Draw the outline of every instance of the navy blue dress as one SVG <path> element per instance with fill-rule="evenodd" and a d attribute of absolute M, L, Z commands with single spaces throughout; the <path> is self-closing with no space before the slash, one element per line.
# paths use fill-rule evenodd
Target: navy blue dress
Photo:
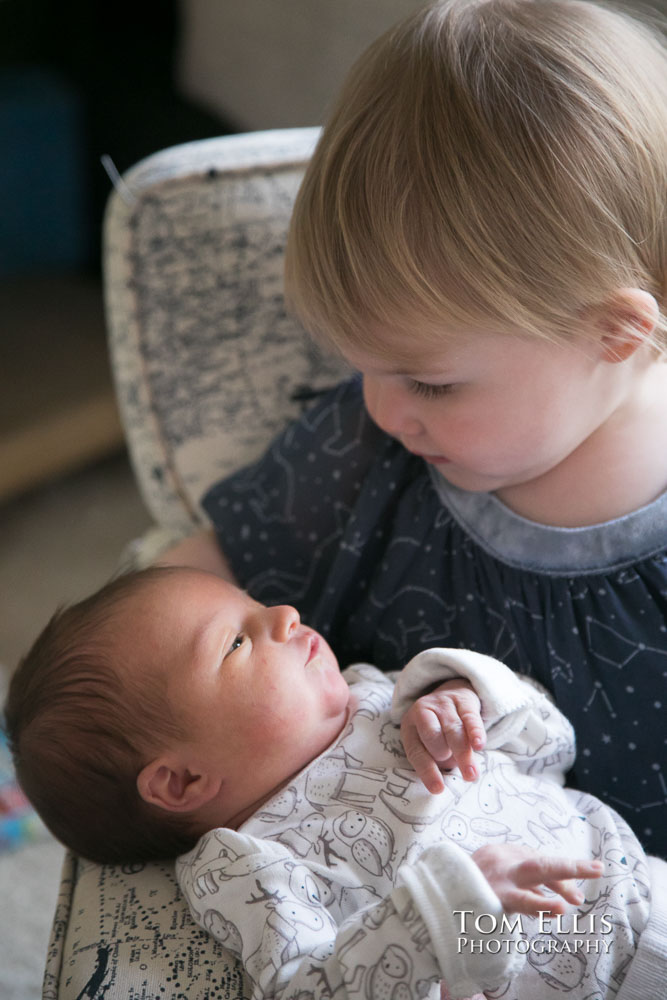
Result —
<path fill-rule="evenodd" d="M 400 669 L 416 652 L 431 646 L 464 646 L 493 656 L 544 684 L 576 728 L 578 755 L 569 783 L 595 794 L 624 815 L 651 852 L 667 856 L 667 495 L 637 512 L 602 525 L 573 529 L 545 527 L 515 515 L 492 495 L 467 493 L 447 484 L 440 474 L 375 426 L 364 410 L 360 381 L 355 378 L 331 391 L 280 436 L 259 462 L 216 485 L 206 495 L 203 503 L 240 584 L 261 602 L 294 604 L 306 622 L 327 636 L 342 664 L 365 660 L 385 670 Z"/>

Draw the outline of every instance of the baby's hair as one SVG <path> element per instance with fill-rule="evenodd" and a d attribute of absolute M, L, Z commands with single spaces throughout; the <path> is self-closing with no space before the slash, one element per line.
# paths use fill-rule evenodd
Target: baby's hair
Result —
<path fill-rule="evenodd" d="M 167 697 L 152 674 L 143 675 L 141 662 L 119 675 L 113 638 L 122 627 L 122 607 L 142 588 L 174 568 L 154 568 L 119 576 L 88 598 L 56 612 L 19 665 L 11 681 L 5 711 L 6 726 L 19 783 L 51 832 L 69 848 L 89 859 L 105 863 L 169 859 L 193 847 L 199 835 L 186 815 L 169 813 L 144 802 L 136 788 L 137 773 L 166 742 L 183 736 L 171 711 Z"/>
<path fill-rule="evenodd" d="M 286 286 L 288 303 L 311 332 L 338 349 L 357 348 L 382 353 L 383 328 L 404 332 L 407 357 L 413 350 L 412 328 L 428 338 L 442 338 L 448 326 L 526 333 L 562 341 L 578 329 L 580 318 L 624 287 L 638 287 L 656 296 L 661 311 L 654 342 L 662 350 L 666 340 L 667 51 L 662 30 L 625 13 L 582 0 L 441 0 L 412 15 L 371 45 L 352 70 L 314 152 L 296 201 L 287 247 Z"/>

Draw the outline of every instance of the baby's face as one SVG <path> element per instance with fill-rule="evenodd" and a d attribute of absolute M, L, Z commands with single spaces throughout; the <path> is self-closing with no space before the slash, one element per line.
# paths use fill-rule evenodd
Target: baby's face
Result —
<path fill-rule="evenodd" d="M 134 651 L 129 660 L 149 664 L 148 672 L 158 672 L 164 681 L 172 708 L 186 735 L 185 748 L 192 766 L 224 776 L 224 798 L 233 815 L 263 798 L 325 749 L 340 732 L 346 719 L 349 690 L 331 648 L 315 631 L 301 624 L 297 610 L 286 606 L 266 608 L 226 581 L 211 574 L 183 568 L 143 588 L 132 602 L 124 635 Z"/>

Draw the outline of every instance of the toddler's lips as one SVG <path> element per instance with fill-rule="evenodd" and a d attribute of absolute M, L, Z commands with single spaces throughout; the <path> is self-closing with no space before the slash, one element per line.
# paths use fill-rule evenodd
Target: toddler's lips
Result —
<path fill-rule="evenodd" d="M 440 455 L 431 455 L 418 452 L 408 449 L 415 455 L 421 458 L 428 463 L 436 465 L 448 464 L 450 461 L 447 457 Z"/>

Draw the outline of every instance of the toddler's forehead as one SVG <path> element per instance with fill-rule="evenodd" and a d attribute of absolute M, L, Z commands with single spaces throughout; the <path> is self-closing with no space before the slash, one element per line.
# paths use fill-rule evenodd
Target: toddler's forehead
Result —
<path fill-rule="evenodd" d="M 364 344 L 350 344 L 342 350 L 349 364 L 356 369 L 387 374 L 412 374 L 440 369 L 453 359 L 461 348 L 474 346 L 476 339 L 491 331 L 500 332 L 497 324 L 489 323 L 486 329 L 479 325 L 455 325 L 444 320 L 439 324 L 416 320 L 412 325 L 403 324 L 399 327 L 376 327 Z"/>

